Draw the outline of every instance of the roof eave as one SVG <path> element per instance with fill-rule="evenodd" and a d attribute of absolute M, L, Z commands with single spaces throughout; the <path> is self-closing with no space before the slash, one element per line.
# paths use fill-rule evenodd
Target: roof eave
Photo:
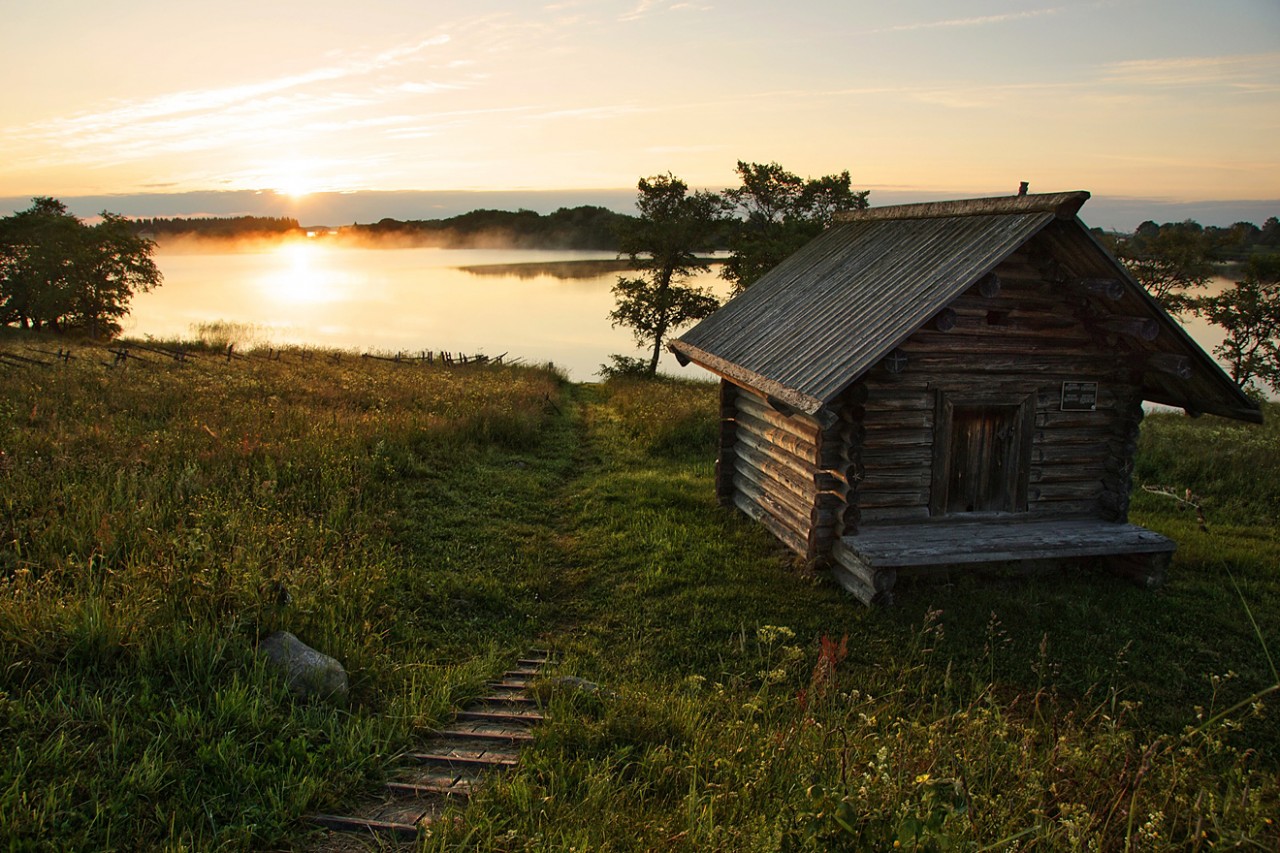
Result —
<path fill-rule="evenodd" d="M 731 382 L 751 389 L 765 396 L 779 401 L 792 409 L 817 418 L 824 405 L 823 401 L 798 391 L 678 339 L 670 342 L 667 347 L 678 355 Z"/>

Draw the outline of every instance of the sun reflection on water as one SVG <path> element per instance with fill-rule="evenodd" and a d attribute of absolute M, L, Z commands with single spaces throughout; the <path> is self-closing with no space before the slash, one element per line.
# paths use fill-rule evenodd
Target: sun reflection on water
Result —
<path fill-rule="evenodd" d="M 272 269 L 259 279 L 262 295 L 275 301 L 296 305 L 330 303 L 342 299 L 341 277 L 327 262 L 328 249 L 311 240 L 284 243 L 273 251 Z"/>

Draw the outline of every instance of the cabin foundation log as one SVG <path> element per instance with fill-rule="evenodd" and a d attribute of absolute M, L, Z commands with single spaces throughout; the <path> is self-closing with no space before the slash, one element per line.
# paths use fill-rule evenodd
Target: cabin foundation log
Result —
<path fill-rule="evenodd" d="M 837 540 L 832 549 L 832 561 L 830 569 L 833 578 L 844 588 L 867 606 L 888 606 L 893 604 L 893 591 L 897 578 L 897 572 L 890 568 L 875 568 L 859 558 L 856 553 L 843 544 L 843 540 Z"/>
<path fill-rule="evenodd" d="M 1145 589 L 1161 588 L 1166 582 L 1173 552 L 1164 552 L 1154 554 L 1124 555 L 1109 558 L 1106 562 L 1106 567 L 1112 574 L 1124 578 Z"/>

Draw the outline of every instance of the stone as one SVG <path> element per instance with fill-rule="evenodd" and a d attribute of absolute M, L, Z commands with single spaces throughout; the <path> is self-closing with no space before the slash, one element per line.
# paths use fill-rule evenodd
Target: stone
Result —
<path fill-rule="evenodd" d="M 290 691 L 300 698 L 316 697 L 333 700 L 344 700 L 348 693 L 348 675 L 339 661 L 308 646 L 291 633 L 284 631 L 277 631 L 260 642 L 259 650 L 266 658 L 269 664 L 282 674 Z"/>

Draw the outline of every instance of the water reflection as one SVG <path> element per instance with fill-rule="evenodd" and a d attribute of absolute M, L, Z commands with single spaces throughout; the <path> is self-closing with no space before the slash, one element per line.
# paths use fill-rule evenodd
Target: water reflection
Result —
<path fill-rule="evenodd" d="M 160 247 L 155 258 L 166 279 L 163 287 L 137 296 L 125 325 L 128 335 L 191 338 L 198 325 L 219 322 L 261 329 L 261 343 L 298 344 L 361 350 L 406 351 L 432 350 L 497 355 L 505 352 L 529 362 L 554 362 L 578 381 L 590 380 L 611 352 L 640 355 L 628 330 L 610 328 L 608 315 L 614 304 L 610 289 L 617 276 L 613 263 L 582 277 L 563 278 L 527 265 L 572 261 L 614 261 L 611 253 L 531 250 L 361 249 L 309 241 L 237 251 Z M 724 298 L 730 289 L 713 271 L 698 280 Z M 497 265 L 522 265 L 497 275 L 470 273 L 458 268 Z M 694 375 L 693 368 L 680 368 L 668 354 L 661 363 L 665 371 L 684 376 Z"/>
<path fill-rule="evenodd" d="M 341 299 L 343 286 L 350 286 L 350 281 L 344 281 L 341 272 L 325 262 L 326 249 L 312 241 L 303 242 L 299 241 L 280 245 L 275 251 L 281 258 L 281 266 L 277 269 L 264 274 L 259 282 L 264 297 L 288 305 L 332 302 Z"/>
<path fill-rule="evenodd" d="M 369 351 L 446 351 L 495 356 L 504 353 L 531 363 L 554 362 L 578 381 L 589 381 L 612 352 L 643 356 L 627 330 L 611 328 L 607 317 L 615 304 L 610 290 L 620 270 L 614 255 L 606 252 L 427 248 L 371 249 L 341 247 L 321 241 L 301 241 L 238 251 L 161 247 L 155 258 L 166 279 L 162 288 L 136 297 L 125 323 L 127 334 L 171 338 L 192 337 L 198 325 L 219 322 L 258 329 L 258 343 L 297 344 Z M 1180 319 L 1191 335 L 1209 351 L 1223 340 L 1222 330 L 1190 315 Z M 696 280 L 726 299 L 731 288 L 712 271 Z M 661 369 L 680 376 L 709 376 L 696 368 L 681 368 L 665 353 Z M 1210 293 L 1231 284 L 1224 278 L 1211 282 Z"/>

